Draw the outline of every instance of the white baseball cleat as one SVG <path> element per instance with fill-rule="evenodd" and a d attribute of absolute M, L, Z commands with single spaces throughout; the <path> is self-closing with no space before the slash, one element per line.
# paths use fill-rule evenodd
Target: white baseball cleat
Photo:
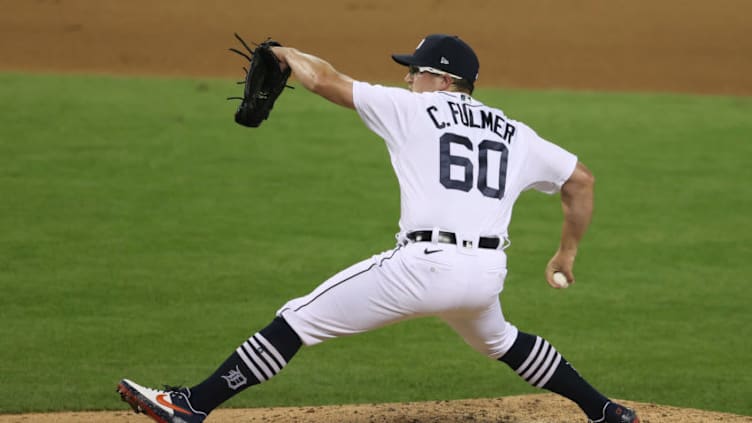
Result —
<path fill-rule="evenodd" d="M 136 413 L 143 413 L 160 423 L 202 423 L 208 414 L 193 408 L 189 399 L 191 394 L 189 388 L 167 387 L 163 390 L 158 390 L 145 387 L 127 379 L 123 379 L 118 385 L 117 391 L 121 396 L 122 400 L 128 403 Z"/>

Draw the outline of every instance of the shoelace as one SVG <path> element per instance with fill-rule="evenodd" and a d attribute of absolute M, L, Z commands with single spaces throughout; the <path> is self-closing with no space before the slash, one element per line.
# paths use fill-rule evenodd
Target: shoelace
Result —
<path fill-rule="evenodd" d="M 164 390 L 165 392 L 171 394 L 183 395 L 186 399 L 190 398 L 190 390 L 182 386 L 164 385 L 163 384 Z"/>

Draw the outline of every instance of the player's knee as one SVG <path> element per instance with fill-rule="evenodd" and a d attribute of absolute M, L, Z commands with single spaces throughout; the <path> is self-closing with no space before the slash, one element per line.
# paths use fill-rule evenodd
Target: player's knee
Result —
<path fill-rule="evenodd" d="M 497 359 L 503 355 L 503 351 L 499 347 L 495 345 L 483 345 L 481 346 L 473 346 L 475 350 L 484 355 L 488 357 L 493 359 Z"/>
<path fill-rule="evenodd" d="M 503 356 L 513 345 L 517 336 L 518 330 L 510 324 L 506 330 L 496 337 L 484 340 L 475 340 L 477 341 L 466 340 L 475 350 L 484 355 L 495 360 Z"/>

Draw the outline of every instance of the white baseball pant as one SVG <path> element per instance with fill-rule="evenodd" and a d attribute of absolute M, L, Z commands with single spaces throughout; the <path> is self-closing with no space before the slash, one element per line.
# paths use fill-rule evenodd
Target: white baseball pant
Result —
<path fill-rule="evenodd" d="M 503 250 L 482 249 L 435 242 L 409 242 L 353 265 L 330 278 L 307 295 L 289 301 L 276 313 L 284 318 L 306 345 L 311 346 L 329 339 L 361 333 L 403 320 L 426 316 L 436 316 L 443 320 L 477 351 L 494 359 L 501 357 L 514 343 L 519 330 L 504 319 L 499 298 L 506 274 L 506 256 Z"/>

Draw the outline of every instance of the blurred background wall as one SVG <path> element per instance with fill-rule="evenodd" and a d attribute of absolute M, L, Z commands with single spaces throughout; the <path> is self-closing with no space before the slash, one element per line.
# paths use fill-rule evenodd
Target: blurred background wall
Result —
<path fill-rule="evenodd" d="M 236 44 L 232 34 L 237 31 L 248 40 L 260 41 L 270 36 L 286 44 L 324 57 L 342 71 L 360 80 L 400 82 L 404 71 L 389 59 L 390 52 L 411 52 L 425 34 L 439 32 L 458 34 L 471 44 L 481 58 L 480 86 L 606 90 L 666 91 L 750 95 L 752 87 L 752 1 L 744 0 L 644 0 L 622 1 L 588 0 L 470 0 L 461 2 L 444 0 L 335 0 L 262 2 L 245 0 L 0 0 L 0 70 L 31 72 L 59 72 L 194 76 L 240 77 L 242 60 L 225 49 Z"/>

